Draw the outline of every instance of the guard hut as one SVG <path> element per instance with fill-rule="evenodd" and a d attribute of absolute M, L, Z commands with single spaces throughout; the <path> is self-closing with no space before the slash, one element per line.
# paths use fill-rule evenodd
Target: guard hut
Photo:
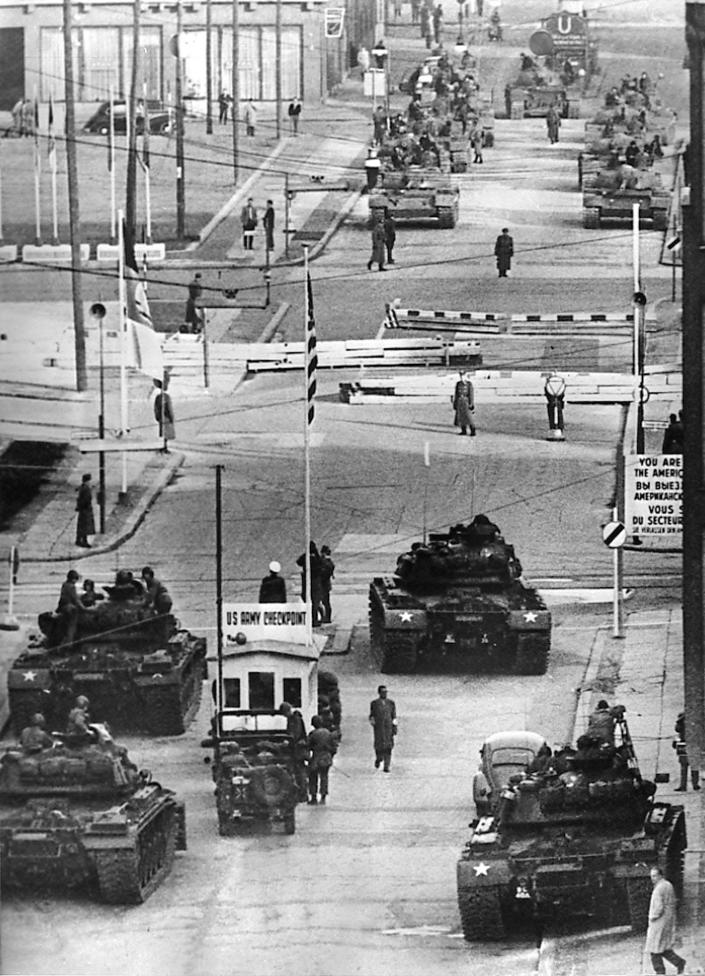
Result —
<path fill-rule="evenodd" d="M 222 675 L 222 733 L 242 731 L 273 731 L 286 729 L 286 717 L 276 713 L 279 706 L 284 700 L 300 711 L 308 728 L 318 709 L 318 664 L 327 637 L 314 634 L 307 644 L 307 608 L 302 604 L 226 604 L 223 608 L 223 645 L 217 672 Z M 214 705 L 217 709 L 217 676 L 211 688 Z M 208 659 L 218 664 L 219 659 L 217 653 Z"/>

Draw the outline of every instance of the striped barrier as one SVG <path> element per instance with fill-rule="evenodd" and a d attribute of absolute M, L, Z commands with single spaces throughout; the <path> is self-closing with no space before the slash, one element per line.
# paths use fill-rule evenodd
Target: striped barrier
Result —
<path fill-rule="evenodd" d="M 587 324 L 633 324 L 633 313 L 596 313 L 582 312 L 572 313 L 522 314 L 472 311 L 438 310 L 403 308 L 387 302 L 385 309 L 384 328 L 389 329 L 403 329 L 408 327 L 407 323 L 423 322 L 432 324 L 445 323 L 476 324 L 510 323 Z M 655 321 L 655 315 L 647 313 L 646 321 Z"/>

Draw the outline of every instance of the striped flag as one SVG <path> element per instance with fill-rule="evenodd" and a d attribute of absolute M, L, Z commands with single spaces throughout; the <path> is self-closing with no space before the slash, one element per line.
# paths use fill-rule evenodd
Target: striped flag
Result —
<path fill-rule="evenodd" d="M 396 329 L 400 328 L 398 317 L 395 308 L 391 303 L 387 303 L 385 307 L 385 312 L 384 327 L 387 329 Z"/>
<path fill-rule="evenodd" d="M 163 375 L 163 364 L 161 343 L 158 334 L 155 333 L 144 284 L 139 275 L 131 233 L 123 219 L 124 265 L 125 295 L 126 305 L 125 316 L 132 329 L 134 356 L 134 363 L 137 369 L 153 378 L 161 379 Z"/>
<path fill-rule="evenodd" d="M 307 272 L 307 336 L 306 353 L 308 425 L 310 426 L 314 420 L 315 410 L 316 376 L 318 362 L 316 348 L 316 337 L 313 298 L 311 276 Z"/>
<path fill-rule="evenodd" d="M 52 173 L 56 173 L 57 166 L 56 143 L 54 131 L 54 120 L 53 97 L 50 93 L 49 105 L 48 126 L 48 155 L 49 163 Z"/>
<path fill-rule="evenodd" d="M 39 102 L 35 93 L 34 104 L 34 161 L 36 173 L 39 174 L 41 170 L 40 148 L 39 141 Z"/>

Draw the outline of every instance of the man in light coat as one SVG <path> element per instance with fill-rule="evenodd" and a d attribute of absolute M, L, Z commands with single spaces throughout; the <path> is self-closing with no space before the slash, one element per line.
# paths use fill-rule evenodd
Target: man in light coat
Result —
<path fill-rule="evenodd" d="M 653 889 L 650 901 L 645 949 L 650 954 L 654 973 L 665 974 L 664 959 L 668 960 L 676 969 L 679 974 L 684 972 L 686 963 L 673 949 L 676 925 L 676 899 L 673 885 L 664 878 L 662 871 L 657 867 L 652 867 L 650 873 Z"/>

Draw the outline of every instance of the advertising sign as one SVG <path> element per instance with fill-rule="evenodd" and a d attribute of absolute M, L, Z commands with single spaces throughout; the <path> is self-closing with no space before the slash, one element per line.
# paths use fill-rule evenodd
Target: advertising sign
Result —
<path fill-rule="evenodd" d="M 682 455 L 649 455 L 630 455 L 625 458 L 625 506 L 627 531 L 632 535 L 674 535 L 682 533 Z"/>

